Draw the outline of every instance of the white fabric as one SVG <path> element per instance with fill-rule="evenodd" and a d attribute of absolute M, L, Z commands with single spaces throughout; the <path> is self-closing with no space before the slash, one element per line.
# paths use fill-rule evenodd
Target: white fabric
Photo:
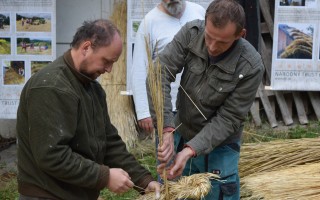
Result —
<path fill-rule="evenodd" d="M 149 38 L 150 43 L 149 47 L 154 59 L 157 52 L 161 52 L 168 43 L 172 40 L 174 36 L 186 22 L 196 19 L 204 19 L 205 13 L 205 9 L 201 6 L 195 3 L 190 2 L 186 2 L 186 7 L 182 17 L 178 19 L 163 12 L 157 7 L 153 8 L 150 12 L 148 12 L 140 24 L 135 40 L 132 67 L 132 89 L 134 102 L 138 120 L 150 117 L 149 107 L 146 88 L 146 79 L 147 75 L 148 59 L 146 50 L 145 37 Z M 171 84 L 171 93 L 173 110 L 177 110 L 175 104 L 179 85 L 181 76 L 181 73 L 176 76 L 176 81 Z"/>

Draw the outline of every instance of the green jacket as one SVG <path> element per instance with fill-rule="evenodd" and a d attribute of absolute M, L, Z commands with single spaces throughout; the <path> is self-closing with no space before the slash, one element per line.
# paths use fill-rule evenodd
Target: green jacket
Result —
<path fill-rule="evenodd" d="M 109 168 L 121 168 L 129 173 L 134 184 L 144 189 L 153 179 L 149 171 L 142 167 L 126 149 L 126 146 L 119 136 L 115 127 L 111 124 L 108 113 L 106 101 L 106 95 L 99 83 L 90 79 L 75 71 L 70 51 L 67 51 L 64 56 L 59 58 L 48 66 L 33 75 L 26 84 L 21 95 L 17 116 L 18 160 L 18 188 L 20 193 L 24 195 L 54 199 L 77 200 L 93 200 L 98 198 L 100 190 L 105 187 L 109 178 Z"/>
<path fill-rule="evenodd" d="M 205 26 L 204 21 L 196 20 L 186 24 L 175 36 L 172 42 L 168 44 L 164 50 L 159 55 L 161 66 L 165 72 L 163 73 L 163 82 L 165 94 L 164 127 L 174 127 L 182 124 L 177 130 L 194 150 L 196 151 L 197 155 L 206 154 L 212 151 L 215 147 L 239 141 L 243 128 L 243 122 L 253 102 L 264 72 L 264 66 L 260 55 L 251 44 L 244 39 L 239 39 L 232 50 L 221 60 L 214 64 L 210 64 L 209 57 L 204 38 L 204 32 Z M 170 72 L 174 75 L 183 70 L 181 81 L 176 104 L 178 110 L 174 121 L 174 116 L 171 111 L 170 98 L 170 84 L 174 79 Z"/>

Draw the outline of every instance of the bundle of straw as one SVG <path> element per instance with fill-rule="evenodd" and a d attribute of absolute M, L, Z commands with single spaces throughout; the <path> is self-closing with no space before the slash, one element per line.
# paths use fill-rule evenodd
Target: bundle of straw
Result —
<path fill-rule="evenodd" d="M 126 48 L 127 16 L 127 4 L 125 0 L 115 1 L 113 13 L 110 19 L 117 26 L 121 32 L 121 36 L 123 41 L 123 51 L 117 63 L 115 62 L 111 73 L 106 73 L 101 76 L 100 82 L 107 95 L 107 100 L 110 118 L 112 122 L 118 130 L 119 134 L 129 149 L 133 148 L 135 144 L 138 139 L 138 133 L 136 128 L 136 124 L 137 124 L 133 107 L 133 102 L 130 96 L 121 95 L 120 92 L 126 90 Z"/>
<path fill-rule="evenodd" d="M 310 163 L 320 162 L 320 138 L 308 138 L 304 139 L 297 139 L 278 141 L 260 143 L 242 144 L 239 165 L 239 173 L 240 177 L 243 177 L 254 174 L 258 172 L 263 172 L 277 170 L 285 168 L 292 167 L 305 164 Z"/>
<path fill-rule="evenodd" d="M 159 59 L 157 58 L 155 62 L 152 59 L 152 57 L 150 47 L 150 38 L 146 37 L 145 36 L 145 41 L 147 53 L 148 61 L 148 79 L 149 90 L 151 98 L 153 108 L 155 112 L 156 117 L 156 121 L 157 127 L 158 127 L 157 132 L 159 139 L 159 145 L 162 146 L 163 142 L 163 117 L 164 101 L 162 87 L 162 71 Z M 168 195 L 168 190 L 169 192 L 166 170 L 163 170 L 163 177 L 165 192 L 165 200 L 169 200 Z"/>
<path fill-rule="evenodd" d="M 180 178 L 177 182 L 169 181 L 168 180 L 169 189 L 168 194 L 169 195 L 165 196 L 164 192 L 164 188 L 162 187 L 161 195 L 160 196 L 160 200 L 164 200 L 166 196 L 167 198 L 168 196 L 170 200 L 175 199 L 185 199 L 190 198 L 196 200 L 204 198 L 210 191 L 211 189 L 211 181 L 209 180 L 213 179 L 219 181 L 219 176 L 215 174 L 211 173 L 199 173 L 201 174 L 196 174 L 189 176 L 184 176 Z M 149 193 L 147 194 L 139 197 L 138 200 L 154 200 L 155 198 L 155 193 Z"/>
<path fill-rule="evenodd" d="M 244 182 L 243 187 L 251 192 L 251 196 L 244 199 L 253 199 L 276 200 L 290 199 L 299 200 L 301 199 L 306 200 L 311 200 L 320 199 L 320 162 L 317 163 L 309 164 L 301 166 L 293 167 L 277 171 L 259 173 L 252 176 L 245 177 L 242 181 Z"/>

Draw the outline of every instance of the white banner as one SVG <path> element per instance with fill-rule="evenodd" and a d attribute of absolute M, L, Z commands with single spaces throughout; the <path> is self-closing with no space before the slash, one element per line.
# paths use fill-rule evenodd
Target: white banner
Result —
<path fill-rule="evenodd" d="M 29 78 L 40 69 L 56 58 L 56 0 L 25 0 L 21 1 L 4 0 L 0 0 L 0 63 L 1 67 L 0 74 L 0 119 L 15 119 L 20 98 L 20 94 L 24 85 Z"/>
<path fill-rule="evenodd" d="M 319 38 L 320 26 L 320 2 L 317 0 L 276 0 L 275 3 L 274 31 L 272 59 L 271 84 L 271 89 L 274 90 L 310 91 L 320 91 L 320 42 Z"/>
<path fill-rule="evenodd" d="M 127 89 L 126 94 L 130 95 L 132 94 L 131 87 L 131 82 L 130 77 L 131 79 L 132 60 L 135 34 L 137 31 L 140 23 L 146 14 L 157 5 L 161 1 L 157 0 L 127 0 L 127 81 Z M 212 1 L 213 0 L 188 0 L 188 1 L 197 3 L 202 6 L 205 10 L 208 6 Z"/>

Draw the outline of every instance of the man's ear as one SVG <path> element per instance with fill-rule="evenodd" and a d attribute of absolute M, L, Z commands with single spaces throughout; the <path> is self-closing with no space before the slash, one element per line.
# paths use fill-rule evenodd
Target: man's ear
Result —
<path fill-rule="evenodd" d="M 83 55 L 85 55 L 87 51 L 88 51 L 91 46 L 91 42 L 90 41 L 87 41 L 83 42 L 80 46 L 80 51 L 81 51 Z"/>
<path fill-rule="evenodd" d="M 86 41 L 82 43 L 81 48 L 84 50 L 88 50 L 91 46 L 92 45 L 91 41 Z"/>
<path fill-rule="evenodd" d="M 239 38 L 238 39 L 241 37 L 246 38 L 246 29 L 242 29 L 242 30 L 239 34 Z"/>

